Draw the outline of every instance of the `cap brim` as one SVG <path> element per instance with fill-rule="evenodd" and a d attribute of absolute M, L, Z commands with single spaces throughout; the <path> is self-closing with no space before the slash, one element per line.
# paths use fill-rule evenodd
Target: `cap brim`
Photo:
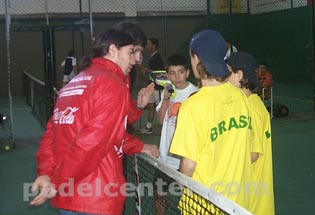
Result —
<path fill-rule="evenodd" d="M 208 74 L 212 75 L 216 77 L 226 77 L 230 75 L 230 72 L 229 72 L 226 64 L 223 58 L 221 62 L 211 62 L 202 60 L 207 70 Z"/>

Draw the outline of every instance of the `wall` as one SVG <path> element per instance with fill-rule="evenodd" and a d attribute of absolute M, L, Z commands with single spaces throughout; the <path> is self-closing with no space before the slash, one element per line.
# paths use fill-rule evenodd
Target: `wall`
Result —
<path fill-rule="evenodd" d="M 131 18 L 127 19 L 123 18 L 96 18 L 93 20 L 95 25 L 94 30 L 95 36 L 100 32 L 113 26 L 116 24 L 125 20 L 138 23 L 144 30 L 148 38 L 155 37 L 160 40 L 160 52 L 164 61 L 170 55 L 176 52 L 183 54 L 188 57 L 188 42 L 193 33 L 201 29 L 206 27 L 205 16 L 170 17 L 164 18 L 156 16 L 157 17 L 151 17 Z M 34 19 L 30 20 L 17 20 L 12 21 L 19 26 L 18 31 L 11 31 L 11 68 L 13 80 L 12 87 L 12 95 L 23 95 L 23 88 L 22 73 L 24 69 L 40 80 L 44 80 L 44 51 L 43 33 L 39 26 L 44 26 L 45 20 L 39 20 Z M 91 50 L 90 45 L 89 32 L 88 28 L 81 30 L 83 32 L 67 30 L 68 27 L 74 23 L 78 19 L 51 19 L 49 23 L 53 26 L 65 26 L 56 28 L 54 41 L 55 45 L 57 81 L 61 83 L 62 74 L 58 72 L 60 68 L 60 64 L 70 49 L 75 48 L 75 56 L 79 59 L 85 54 L 89 54 Z M 0 35 L 1 52 L 0 59 L 1 64 L 0 66 L 1 70 L 0 77 L 1 82 L 0 91 L 0 95 L 7 95 L 7 67 L 5 63 L 7 54 L 3 54 L 5 49 L 5 43 L 3 37 L 5 32 L 4 25 L 0 25 L 0 32 L 4 33 Z M 81 45 L 81 34 L 83 39 L 83 48 Z M 146 63 L 146 54 L 144 62 Z M 33 26 L 31 28 L 25 26 Z"/>
<path fill-rule="evenodd" d="M 312 83 L 314 72 L 312 66 L 311 49 L 311 16 L 309 7 L 301 7 L 299 8 L 253 15 L 245 14 L 234 14 L 230 17 L 226 15 L 216 16 L 211 16 L 209 20 L 210 24 L 210 28 L 218 29 L 225 37 L 230 38 L 235 45 L 240 50 L 247 51 L 254 55 L 258 62 L 263 61 L 267 63 L 273 75 L 275 80 L 289 82 L 303 82 Z"/>

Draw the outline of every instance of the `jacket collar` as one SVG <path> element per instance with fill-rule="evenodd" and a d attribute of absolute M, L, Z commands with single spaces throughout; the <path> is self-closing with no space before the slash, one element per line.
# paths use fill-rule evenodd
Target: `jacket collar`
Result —
<path fill-rule="evenodd" d="M 96 65 L 96 66 L 101 68 L 102 69 L 106 69 L 106 70 L 110 69 L 111 71 L 112 72 L 119 76 L 123 81 L 127 83 L 128 78 L 124 74 L 120 67 L 115 63 L 112 61 L 105 58 L 99 57 L 101 58 L 93 58 L 92 60 L 92 64 Z"/>

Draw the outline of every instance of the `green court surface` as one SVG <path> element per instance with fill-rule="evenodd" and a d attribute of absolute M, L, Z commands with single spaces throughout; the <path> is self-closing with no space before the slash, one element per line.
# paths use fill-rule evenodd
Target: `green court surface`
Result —
<path fill-rule="evenodd" d="M 273 143 L 274 181 L 275 193 L 276 215 L 313 214 L 313 208 L 311 205 L 315 200 L 314 192 L 315 170 L 314 164 L 315 154 L 315 113 L 311 111 L 291 113 L 289 117 L 283 118 L 276 118 L 272 120 Z M 58 211 L 51 207 L 48 202 L 39 207 L 34 207 L 30 206 L 26 195 L 22 195 L 28 193 L 29 183 L 33 182 L 36 175 L 35 155 L 40 137 L 44 130 L 39 124 L 37 120 L 31 113 L 30 109 L 25 105 L 24 98 L 20 97 L 15 97 L 13 106 L 16 140 L 16 148 L 9 151 L 0 151 L 0 184 L 1 188 L 0 199 L 0 215 L 57 215 Z M 156 126 L 155 132 L 150 135 L 138 136 L 147 143 L 159 144 L 159 126 Z M 304 103 L 311 106 L 307 97 L 303 96 Z M 288 106 L 294 105 L 292 100 Z M 281 92 L 276 94 L 280 96 Z M 281 98 L 285 101 L 290 101 L 285 99 Z M 134 126 L 138 127 L 138 123 Z"/>

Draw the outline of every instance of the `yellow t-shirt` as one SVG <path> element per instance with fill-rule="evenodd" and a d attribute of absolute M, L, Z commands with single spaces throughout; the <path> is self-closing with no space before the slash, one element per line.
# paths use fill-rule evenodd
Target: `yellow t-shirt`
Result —
<path fill-rule="evenodd" d="M 203 87 L 195 94 L 186 100 L 182 105 L 180 109 L 176 128 L 170 151 L 175 154 L 185 157 L 196 162 L 197 164 L 192 178 L 204 185 L 213 189 L 247 209 L 249 208 L 249 190 L 247 186 L 251 179 L 251 168 L 250 153 L 251 149 L 250 140 L 252 134 L 251 129 L 251 119 L 248 107 L 246 95 L 239 89 L 228 82 L 215 87 Z"/>
<path fill-rule="evenodd" d="M 260 97 L 256 94 L 252 94 L 249 98 L 248 96 L 250 112 L 251 110 L 253 133 L 255 138 L 254 143 L 255 147 L 252 151 L 260 153 L 257 161 L 252 164 L 252 189 L 250 197 L 250 211 L 257 215 L 271 215 L 275 214 L 274 201 L 273 180 L 272 157 L 271 125 L 270 120 L 270 116 L 267 110 Z"/>

